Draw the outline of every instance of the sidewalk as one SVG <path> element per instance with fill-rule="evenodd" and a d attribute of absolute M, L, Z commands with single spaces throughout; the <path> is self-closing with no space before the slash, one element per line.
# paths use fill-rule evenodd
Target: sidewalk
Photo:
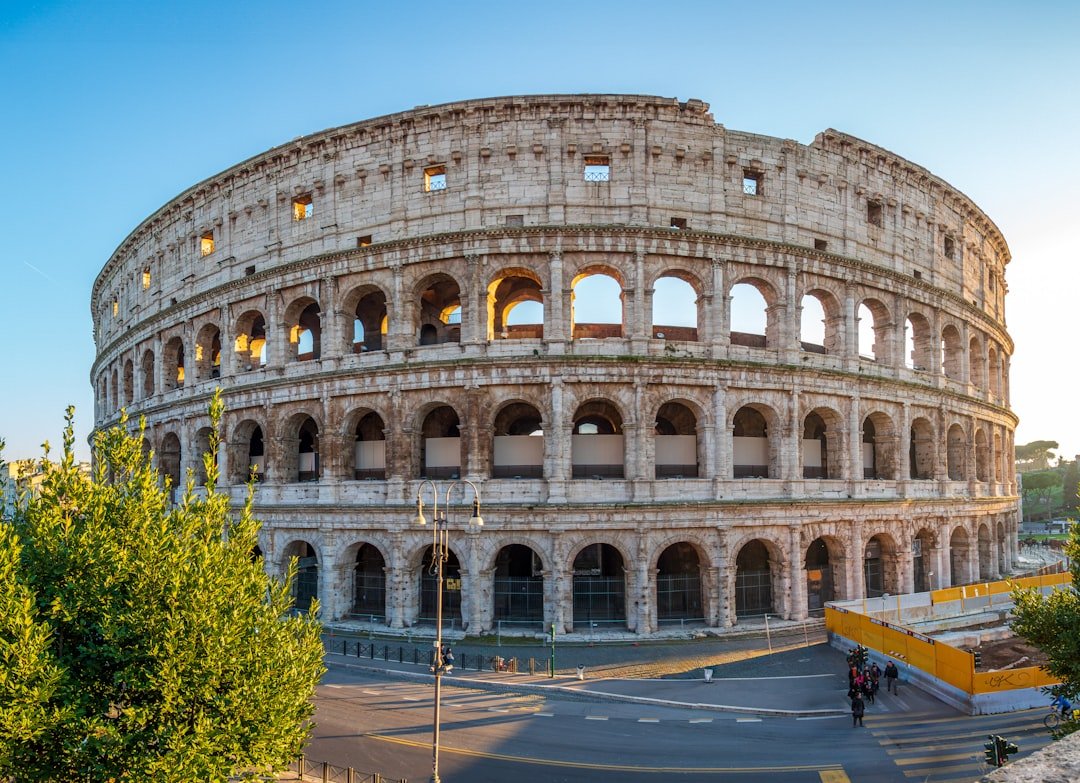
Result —
<path fill-rule="evenodd" d="M 651 678 L 633 678 L 596 676 L 586 667 L 582 681 L 574 674 L 557 673 L 553 679 L 545 674 L 511 673 L 454 669 L 443 677 L 443 684 L 486 690 L 536 694 L 564 698 L 627 702 L 679 708 L 790 717 L 826 717 L 847 713 L 845 694 L 847 686 L 843 655 L 824 644 L 796 647 L 779 653 L 761 656 L 744 650 L 739 660 L 713 665 L 713 681 L 706 684 L 701 672 Z M 335 653 L 327 653 L 326 665 L 420 682 L 433 681 L 428 665 L 350 657 Z M 680 670 L 687 650 L 669 651 Z M 664 657 L 652 650 L 656 670 L 664 669 Z M 576 648 L 563 650 L 564 657 L 573 660 Z"/>

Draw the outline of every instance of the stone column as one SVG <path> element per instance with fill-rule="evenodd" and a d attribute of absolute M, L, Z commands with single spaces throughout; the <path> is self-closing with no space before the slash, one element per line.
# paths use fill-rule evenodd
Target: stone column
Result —
<path fill-rule="evenodd" d="M 571 475 L 571 439 L 572 421 L 568 421 L 568 415 L 564 409 L 564 383 L 561 378 L 555 377 L 550 380 L 551 392 L 551 419 L 545 422 L 545 440 L 544 473 L 548 481 L 548 503 L 566 503 L 566 483 Z"/>
<path fill-rule="evenodd" d="M 726 388 L 719 386 L 714 389 L 712 397 L 714 425 L 713 460 L 713 471 L 705 477 L 713 479 L 715 494 L 719 494 L 725 482 L 732 478 L 732 437 L 733 429 L 728 421 L 726 405 Z"/>
<path fill-rule="evenodd" d="M 564 343 L 569 336 L 569 310 L 567 292 L 564 286 L 562 256 L 561 252 L 557 251 L 549 254 L 550 278 L 547 291 L 543 294 L 545 298 L 544 317 L 544 333 L 545 341 L 553 353 L 564 353 Z"/>
<path fill-rule="evenodd" d="M 851 586 L 850 598 L 864 598 L 866 594 L 865 577 L 865 551 L 866 543 L 863 539 L 863 526 L 861 520 L 857 519 L 851 525 L 852 545 L 852 566 L 850 570 Z"/>
<path fill-rule="evenodd" d="M 623 336 L 631 338 L 631 351 L 637 355 L 646 353 L 646 340 L 651 335 L 651 331 L 648 327 L 650 322 L 650 314 L 646 311 L 645 262 L 645 254 L 641 252 L 634 252 L 634 284 L 632 289 L 624 292 L 624 329 Z M 625 300 L 628 296 L 632 305 L 628 307 Z"/>
<path fill-rule="evenodd" d="M 707 319 L 709 326 L 709 332 L 708 336 L 712 358 L 720 358 L 726 355 L 730 339 L 730 297 L 725 287 L 725 261 L 713 257 L 711 261 L 712 279 L 712 288 Z"/>
<path fill-rule="evenodd" d="M 487 295 L 486 288 L 482 285 L 480 274 L 482 258 L 479 254 L 467 254 L 465 257 L 467 269 L 467 278 L 470 291 L 460 298 L 462 310 L 461 321 L 462 332 L 461 341 L 463 345 L 477 345 L 487 340 Z"/>
<path fill-rule="evenodd" d="M 843 309 L 845 357 L 848 369 L 854 369 L 857 365 L 859 358 L 858 326 L 854 288 L 850 283 L 847 287 L 843 304 Z"/>
<path fill-rule="evenodd" d="M 807 599 L 807 575 L 801 539 L 801 529 L 799 525 L 791 525 L 789 530 L 788 578 L 790 582 L 790 596 L 788 616 L 790 620 L 806 620 L 808 616 Z"/>

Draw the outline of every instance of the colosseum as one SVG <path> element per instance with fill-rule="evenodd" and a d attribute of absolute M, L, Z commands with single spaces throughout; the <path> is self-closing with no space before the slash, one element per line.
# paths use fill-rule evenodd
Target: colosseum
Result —
<path fill-rule="evenodd" d="M 808 144 L 726 129 L 701 101 L 630 95 L 551 95 L 486 99 L 419 108 L 294 139 L 193 186 L 146 218 L 115 251 L 93 283 L 95 428 L 111 427 L 124 409 L 147 420 L 146 447 L 173 487 L 198 474 L 208 435 L 208 400 L 220 386 L 227 406 L 219 461 L 225 489 L 239 505 L 252 475 L 265 566 L 277 573 L 298 557 L 297 605 L 318 597 L 324 618 L 396 630 L 434 622 L 436 599 L 430 531 L 414 524 L 418 497 L 449 510 L 450 552 L 443 594 L 447 627 L 468 631 L 663 633 L 670 625 L 720 629 L 770 616 L 797 621 L 820 613 L 824 601 L 926 590 L 1008 574 L 1016 556 L 1017 486 L 1012 471 L 1016 418 L 1009 408 L 1008 370 L 1013 344 L 1004 326 L 1006 243 L 994 223 L 962 193 L 925 169 L 882 148 L 830 129 Z M 474 491 L 482 495 L 483 527 L 467 525 Z"/>

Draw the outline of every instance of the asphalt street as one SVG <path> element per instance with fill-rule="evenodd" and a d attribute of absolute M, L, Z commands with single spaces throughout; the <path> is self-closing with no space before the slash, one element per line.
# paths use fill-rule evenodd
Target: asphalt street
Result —
<path fill-rule="evenodd" d="M 561 676 L 554 678 L 486 672 L 454 672 L 444 680 L 440 767 L 445 781 L 557 781 L 658 780 L 805 781 L 840 783 L 847 781 L 972 781 L 982 773 L 982 743 L 988 733 L 1003 734 L 1019 744 L 1024 756 L 1051 739 L 1042 724 L 1043 711 L 970 718 L 914 688 L 903 687 L 899 696 L 883 695 L 868 708 L 865 728 L 853 728 L 848 712 L 843 655 L 822 644 L 715 666 L 715 683 L 678 677 L 632 679 Z M 308 755 L 391 777 L 426 780 L 431 770 L 432 680 L 425 667 L 329 655 L 330 669 L 318 694 L 316 733 Z"/>

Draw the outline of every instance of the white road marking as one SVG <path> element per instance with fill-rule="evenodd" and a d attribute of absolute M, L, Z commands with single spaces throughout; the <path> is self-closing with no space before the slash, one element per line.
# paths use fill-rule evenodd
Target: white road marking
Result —
<path fill-rule="evenodd" d="M 735 720 L 738 723 L 760 722 L 763 720 L 760 718 L 739 718 Z"/>
<path fill-rule="evenodd" d="M 587 720 L 594 720 L 607 721 L 609 716 L 588 715 L 584 717 Z"/>
<path fill-rule="evenodd" d="M 709 723 L 713 722 L 713 718 L 698 718 L 694 719 L 689 719 L 689 723 L 693 724 L 704 723 Z"/>
<path fill-rule="evenodd" d="M 493 707 L 488 707 L 488 711 L 492 712 L 501 713 L 507 713 L 510 711 L 509 709 Z"/>
<path fill-rule="evenodd" d="M 640 723 L 660 723 L 659 719 L 655 718 L 639 718 L 638 721 Z"/>
<path fill-rule="evenodd" d="M 544 712 L 537 712 L 532 714 L 535 716 L 540 717 L 554 717 L 554 713 Z"/>
<path fill-rule="evenodd" d="M 404 701 L 416 702 L 421 701 L 421 699 L 417 697 L 406 696 L 402 696 L 401 699 Z"/>
<path fill-rule="evenodd" d="M 363 690 L 362 693 L 368 695 L 381 695 L 383 694 L 379 691 L 369 690 Z"/>
<path fill-rule="evenodd" d="M 829 715 L 825 716 L 815 716 L 797 717 L 796 720 L 799 721 L 816 720 L 820 720 L 842 718 L 846 718 L 846 715 Z"/>
<path fill-rule="evenodd" d="M 338 684 L 328 684 L 323 687 L 325 687 L 335 689 L 342 689 L 347 687 L 349 687 L 344 685 Z"/>

